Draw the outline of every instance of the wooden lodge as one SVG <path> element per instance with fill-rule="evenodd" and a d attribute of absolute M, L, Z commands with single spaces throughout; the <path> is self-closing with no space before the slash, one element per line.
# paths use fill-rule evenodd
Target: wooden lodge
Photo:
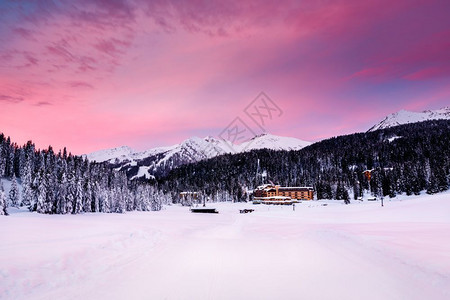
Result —
<path fill-rule="evenodd" d="M 255 189 L 253 193 L 254 199 L 254 203 L 273 204 L 291 204 L 297 202 L 301 200 L 312 200 L 314 197 L 314 189 L 311 187 L 282 187 L 278 185 L 274 185 L 266 184 L 267 185 L 260 186 Z"/>

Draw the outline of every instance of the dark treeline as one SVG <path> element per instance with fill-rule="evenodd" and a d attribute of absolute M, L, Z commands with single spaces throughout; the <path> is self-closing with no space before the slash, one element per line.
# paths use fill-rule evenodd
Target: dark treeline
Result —
<path fill-rule="evenodd" d="M 6 214 L 6 206 L 26 206 L 32 211 L 48 214 L 75 214 L 85 212 L 113 212 L 122 213 L 126 211 L 137 210 L 147 211 L 152 210 L 160 210 L 162 205 L 168 198 L 157 189 L 150 185 L 140 182 L 129 182 L 125 174 L 114 170 L 106 163 L 91 163 L 86 159 L 80 156 L 73 156 L 65 150 L 55 153 L 51 147 L 45 150 L 39 151 L 35 150 L 35 146 L 31 141 L 21 147 L 0 133 L 0 180 L 5 177 L 11 180 L 10 192 L 6 195 L 0 181 L 0 214 Z M 17 182 L 21 183 L 22 189 L 20 194 Z"/>
<path fill-rule="evenodd" d="M 395 197 L 397 193 L 417 194 L 424 190 L 428 193 L 436 193 L 449 189 L 450 151 L 450 121 L 440 120 L 403 125 L 367 133 L 360 133 L 328 139 L 314 144 L 298 151 L 283 151 L 261 150 L 233 155 L 224 155 L 196 163 L 185 165 L 171 171 L 168 176 L 159 179 L 159 183 L 167 190 L 175 194 L 180 191 L 200 191 L 215 200 L 222 200 L 223 195 L 229 195 L 235 200 L 239 201 L 247 199 L 246 190 L 251 189 L 265 181 L 288 186 L 313 186 L 318 199 L 347 199 L 351 197 L 360 197 L 366 191 L 370 191 L 371 195 Z M 363 171 L 372 170 L 370 183 Z"/>

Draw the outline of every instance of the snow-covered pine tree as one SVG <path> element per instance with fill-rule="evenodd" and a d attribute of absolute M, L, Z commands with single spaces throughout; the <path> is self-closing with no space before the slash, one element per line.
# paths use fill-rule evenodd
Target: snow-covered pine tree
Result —
<path fill-rule="evenodd" d="M 44 178 L 41 179 L 43 180 L 40 180 L 37 190 L 37 196 L 36 211 L 39 213 L 47 213 L 47 189 Z"/>
<path fill-rule="evenodd" d="M 31 158 L 27 158 L 25 161 L 25 165 L 23 170 L 22 181 L 22 198 L 21 205 L 29 207 L 31 204 L 33 200 L 32 176 L 31 165 Z"/>
<path fill-rule="evenodd" d="M 122 194 L 122 189 L 116 186 L 112 191 L 113 191 L 113 195 L 112 200 L 113 202 L 114 212 L 119 213 L 124 213 L 126 210 L 126 197 L 125 199 L 123 192 Z"/>
<path fill-rule="evenodd" d="M 46 205 L 46 213 L 52 214 L 51 213 L 56 213 L 57 201 L 58 190 L 56 157 L 54 151 L 50 145 L 45 155 L 46 156 L 45 169 L 45 173 L 44 177 L 45 183 L 47 189 L 46 194 L 47 194 Z"/>
<path fill-rule="evenodd" d="M 0 215 L 8 215 L 7 210 L 7 199 L 4 191 L 3 184 L 0 178 Z"/>
<path fill-rule="evenodd" d="M 52 181 L 52 176 L 53 172 L 51 172 L 48 168 L 44 173 L 41 183 L 42 187 L 43 188 L 41 189 L 46 191 L 41 195 L 45 195 L 44 200 L 44 204 L 43 213 L 49 213 L 47 214 L 53 213 L 53 206 L 54 198 L 55 190 L 54 192 L 55 186 L 53 179 Z"/>
<path fill-rule="evenodd" d="M 155 191 L 157 192 L 153 194 L 151 198 L 151 210 L 154 211 L 159 211 L 160 203 L 162 195 L 161 195 L 160 191 Z"/>
<path fill-rule="evenodd" d="M 10 145 L 9 149 L 9 153 L 7 169 L 6 176 L 8 177 L 12 177 L 14 173 L 14 149 L 12 145 Z"/>
<path fill-rule="evenodd" d="M 92 199 L 93 195 L 92 192 L 92 188 L 90 180 L 87 178 L 86 178 L 84 183 L 83 202 L 83 211 L 86 212 L 91 212 L 92 210 Z"/>
<path fill-rule="evenodd" d="M 76 182 L 75 199 L 75 203 L 74 212 L 72 213 L 77 214 L 83 212 L 83 194 L 81 182 L 79 179 Z"/>
<path fill-rule="evenodd" d="M 55 213 L 61 214 L 65 214 L 67 213 L 66 209 L 67 209 L 68 184 L 65 171 L 61 174 L 61 178 L 59 183 L 58 196 L 57 212 Z"/>
<path fill-rule="evenodd" d="M 69 157 L 67 165 L 67 187 L 66 198 L 65 202 L 66 206 L 65 213 L 74 213 L 75 202 L 76 186 L 75 174 L 73 158 Z"/>
<path fill-rule="evenodd" d="M 65 213 L 67 214 L 74 213 L 74 197 L 72 192 L 70 191 L 69 191 L 66 196 L 65 205 L 66 203 Z"/>
<path fill-rule="evenodd" d="M 145 186 L 141 187 L 142 192 L 140 193 L 141 201 L 141 207 L 143 211 L 150 211 L 152 207 L 151 204 L 151 198 L 154 194 L 153 188 L 150 186 Z"/>
<path fill-rule="evenodd" d="M 111 208 L 109 197 L 109 191 L 105 189 L 102 189 L 100 195 L 100 212 L 106 213 L 110 213 L 110 206 Z"/>
<path fill-rule="evenodd" d="M 6 163 L 6 161 L 3 154 L 3 147 L 4 149 L 3 143 L 0 143 L 0 178 L 4 177 L 5 173 Z M 3 138 L 3 135 L 2 136 Z"/>
<path fill-rule="evenodd" d="M 141 186 L 141 190 L 142 190 L 140 197 L 141 197 L 141 207 L 143 211 L 151 211 L 152 209 L 152 205 L 154 194 L 155 194 L 153 188 L 150 186 Z"/>
<path fill-rule="evenodd" d="M 41 179 L 41 175 L 40 177 L 41 172 L 38 171 L 36 175 L 33 180 L 32 187 L 32 198 L 31 202 L 29 206 L 29 210 L 32 211 L 36 211 L 37 209 L 38 196 L 39 192 L 39 187 Z"/>
<path fill-rule="evenodd" d="M 100 198 L 99 191 L 98 182 L 95 182 L 93 186 L 93 212 L 100 212 Z"/>
<path fill-rule="evenodd" d="M 9 202 L 12 207 L 18 207 L 20 203 L 19 191 L 15 174 L 13 172 L 11 187 L 9 193 Z"/>
<path fill-rule="evenodd" d="M 24 173 L 24 169 L 26 161 L 25 152 L 25 147 L 19 147 L 16 151 L 16 156 L 15 160 L 17 164 L 17 168 L 19 178 L 23 178 Z"/>

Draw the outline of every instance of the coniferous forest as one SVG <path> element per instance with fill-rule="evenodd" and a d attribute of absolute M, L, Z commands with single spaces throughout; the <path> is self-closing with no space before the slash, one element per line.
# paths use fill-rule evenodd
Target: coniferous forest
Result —
<path fill-rule="evenodd" d="M 19 146 L 0 133 L 0 178 L 5 177 L 11 180 L 11 187 L 9 193 L 5 194 L 3 186 L 0 181 L 0 214 L 7 214 L 6 206 L 26 206 L 32 211 L 48 214 L 76 214 L 84 212 L 102 212 L 107 213 L 111 212 L 122 213 L 126 211 L 137 210 L 147 211 L 152 210 L 160 210 L 162 205 L 169 198 L 151 185 L 140 182 L 130 182 L 123 172 L 117 172 L 106 163 L 92 163 L 80 156 L 75 156 L 64 150 L 57 153 L 50 147 L 45 150 L 36 150 L 34 144 L 30 142 L 23 146 Z M 22 192 L 19 191 L 18 182 L 22 183 Z"/>
<path fill-rule="evenodd" d="M 6 214 L 8 206 L 26 206 L 32 211 L 48 214 L 74 214 L 86 212 L 115 212 L 160 210 L 163 204 L 179 201 L 179 191 L 196 191 L 211 201 L 248 201 L 251 197 L 251 190 L 261 184 L 270 182 L 287 186 L 314 186 L 316 199 L 327 199 L 346 200 L 361 197 L 366 193 L 378 197 L 395 197 L 398 193 L 418 194 L 422 191 L 432 194 L 449 189 L 450 173 L 450 121 L 439 120 L 403 125 L 371 132 L 335 137 L 315 143 L 298 151 L 253 150 L 245 153 L 224 155 L 179 167 L 170 171 L 168 175 L 149 181 L 128 179 L 125 172 L 116 171 L 109 163 L 94 163 L 81 156 L 75 156 L 64 150 L 57 153 L 50 147 L 45 150 L 36 150 L 32 141 L 21 147 L 0 133 L 0 178 L 8 178 L 11 182 L 10 192 L 6 194 L 0 181 L 0 214 Z M 365 170 L 371 170 L 370 182 L 365 174 Z M 20 192 L 18 182 L 22 188 Z"/>
<path fill-rule="evenodd" d="M 449 189 L 450 167 L 450 121 L 438 120 L 403 125 L 367 133 L 359 133 L 331 138 L 311 145 L 298 151 L 259 150 L 233 155 L 224 155 L 196 163 L 185 165 L 171 171 L 168 176 L 159 179 L 159 184 L 167 191 L 177 192 L 184 190 L 200 191 L 213 200 L 220 201 L 229 198 L 238 201 L 247 200 L 248 196 L 246 192 L 263 183 L 271 182 L 287 186 L 313 186 L 318 199 L 332 199 L 345 200 L 361 197 L 366 192 L 374 196 L 395 197 L 397 193 L 416 194 L 425 191 L 430 194 L 441 192 Z M 364 170 L 371 170 L 370 182 L 364 174 Z"/>

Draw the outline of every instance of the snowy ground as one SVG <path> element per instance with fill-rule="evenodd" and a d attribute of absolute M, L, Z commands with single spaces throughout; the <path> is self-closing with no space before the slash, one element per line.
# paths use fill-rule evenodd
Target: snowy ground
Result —
<path fill-rule="evenodd" d="M 160 212 L 134 212 L 125 214 L 43 215 L 15 210 L 7 217 L 0 217 L 0 299 L 347 299 L 450 299 L 450 192 L 438 195 L 403 198 L 403 201 L 386 201 L 382 208 L 379 202 L 353 203 L 347 206 L 337 201 L 328 202 L 314 201 L 297 204 L 294 212 L 291 207 L 223 203 L 218 205 L 219 214 L 192 214 L 185 207 L 171 206 Z M 240 215 L 238 210 L 246 207 L 256 208 L 254 213 Z"/>

